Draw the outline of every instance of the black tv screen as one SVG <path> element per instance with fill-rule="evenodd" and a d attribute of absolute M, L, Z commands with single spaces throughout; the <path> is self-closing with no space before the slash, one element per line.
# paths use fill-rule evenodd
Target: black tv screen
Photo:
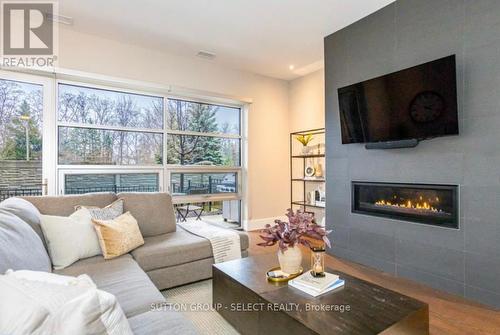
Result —
<path fill-rule="evenodd" d="M 447 57 L 338 89 L 339 104 L 342 139 L 342 144 L 355 143 L 367 143 L 416 139 L 420 140 L 434 137 L 450 135 L 457 135 L 459 131 L 458 122 L 456 82 L 456 66 L 455 55 Z"/>

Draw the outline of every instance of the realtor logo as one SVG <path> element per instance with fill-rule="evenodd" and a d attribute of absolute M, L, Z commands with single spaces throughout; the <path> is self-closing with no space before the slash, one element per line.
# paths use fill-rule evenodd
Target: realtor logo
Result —
<path fill-rule="evenodd" d="M 54 17 L 57 17 L 57 3 L 48 1 L 15 1 L 3 1 L 1 4 L 1 33 L 2 61 L 1 65 L 5 67 L 35 67 L 39 68 L 55 66 L 57 49 L 57 24 L 54 23 Z"/>
<path fill-rule="evenodd" d="M 8 3 L 2 3 L 3 23 L 3 55 L 52 55 L 54 50 L 54 45 L 53 22 L 47 18 L 53 17 L 53 3 Z"/>

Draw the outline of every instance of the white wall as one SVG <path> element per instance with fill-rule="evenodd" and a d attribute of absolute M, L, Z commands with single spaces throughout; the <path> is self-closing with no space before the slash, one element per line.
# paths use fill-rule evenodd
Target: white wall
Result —
<path fill-rule="evenodd" d="M 65 27 L 60 28 L 59 67 L 69 69 L 166 85 L 172 85 L 216 93 L 222 95 L 250 98 L 253 102 L 248 113 L 248 199 L 248 219 L 262 223 L 271 218 L 282 215 L 289 206 L 288 141 L 289 126 L 288 105 L 288 82 L 253 74 L 220 67 L 209 61 L 195 58 L 181 57 L 74 31 Z"/>
<path fill-rule="evenodd" d="M 289 82 L 289 120 L 290 132 L 302 131 L 310 129 L 325 128 L 325 107 L 324 70 L 322 69 Z M 295 182 L 293 190 L 293 200 L 299 200 L 303 198 L 303 190 L 299 182 Z M 296 159 L 295 158 L 293 170 L 295 178 L 302 178 L 302 160 Z M 315 213 L 316 217 L 319 221 L 324 217 L 325 211 L 322 209 L 307 208 Z M 319 163 L 323 165 L 323 170 L 325 170 L 325 159 L 320 158 L 309 160 L 310 165 Z M 306 193 L 314 190 L 320 185 L 316 183 L 306 183 Z M 325 143 L 325 136 L 316 136 L 312 144 L 321 143 Z M 294 151 L 299 150 L 300 144 L 294 142 Z"/>
<path fill-rule="evenodd" d="M 325 107 L 324 68 L 315 72 L 294 80 L 289 83 L 289 104 L 290 126 L 290 132 L 299 131 L 309 129 L 324 128 L 325 124 Z"/>

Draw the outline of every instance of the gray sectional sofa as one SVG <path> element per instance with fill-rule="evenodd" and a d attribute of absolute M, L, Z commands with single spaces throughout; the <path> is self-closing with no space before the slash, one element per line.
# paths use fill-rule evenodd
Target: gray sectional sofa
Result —
<path fill-rule="evenodd" d="M 196 330 L 190 322 L 180 313 L 172 311 L 151 311 L 152 304 L 166 302 L 160 290 L 210 278 L 212 274 L 213 257 L 210 242 L 203 238 L 192 234 L 176 225 L 171 198 L 167 193 L 98 193 L 93 194 L 66 196 L 25 197 L 21 199 L 9 199 L 0 204 L 0 214 L 5 212 L 6 216 L 0 215 L 0 220 L 9 220 L 9 215 L 29 224 L 45 244 L 39 221 L 39 214 L 66 216 L 73 212 L 75 206 L 80 205 L 105 207 L 119 198 L 124 199 L 125 211 L 130 211 L 137 220 L 145 241 L 144 245 L 127 254 L 111 260 L 105 260 L 101 255 L 81 260 L 64 269 L 55 271 L 60 274 L 76 276 L 82 274 L 88 274 L 99 288 L 115 295 L 126 315 L 135 334 L 195 334 Z M 242 256 L 247 257 L 248 235 L 239 231 L 240 236 Z M 13 240 L 8 236 L 0 236 L 0 241 Z M 23 269 L 21 265 L 13 270 Z M 9 255 L 1 255 L 10 260 Z M 39 255 L 42 259 L 46 255 Z M 38 255 L 29 255 L 36 258 Z M 36 268 L 29 270 L 40 270 Z"/>

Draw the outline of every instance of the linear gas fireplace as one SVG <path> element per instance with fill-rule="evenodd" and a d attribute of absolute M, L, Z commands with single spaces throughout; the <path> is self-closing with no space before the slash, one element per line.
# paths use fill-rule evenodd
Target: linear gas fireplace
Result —
<path fill-rule="evenodd" d="M 360 182 L 352 181 L 352 212 L 420 223 L 458 229 L 459 228 L 458 211 L 458 186 L 454 185 L 405 184 L 399 183 L 384 183 Z"/>

